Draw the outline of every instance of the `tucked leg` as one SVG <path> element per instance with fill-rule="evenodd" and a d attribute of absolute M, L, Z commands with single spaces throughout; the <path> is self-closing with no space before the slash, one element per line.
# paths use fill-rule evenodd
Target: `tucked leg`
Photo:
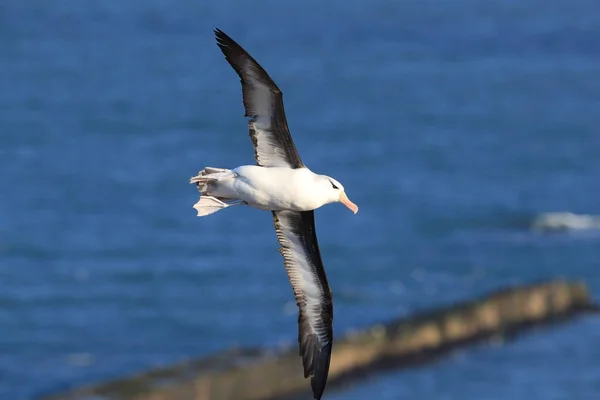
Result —
<path fill-rule="evenodd" d="M 193 207 L 198 212 L 197 216 L 206 216 L 228 207 L 239 205 L 243 205 L 247 204 L 246 202 L 241 200 L 237 200 L 221 199 L 216 197 L 210 196 L 201 196 L 199 200 Z M 222 200 L 229 200 L 226 202 Z"/>

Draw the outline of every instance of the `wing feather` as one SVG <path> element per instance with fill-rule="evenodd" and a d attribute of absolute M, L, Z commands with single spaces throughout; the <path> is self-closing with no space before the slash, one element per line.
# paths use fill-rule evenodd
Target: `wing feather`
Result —
<path fill-rule="evenodd" d="M 218 45 L 227 60 L 239 77 L 241 82 L 244 108 L 246 117 L 250 117 L 249 126 L 249 134 L 253 142 L 257 164 L 266 167 L 275 167 L 302 168 L 304 165 L 295 146 L 288 127 L 283 101 L 283 94 L 268 74 L 252 56 L 231 38 L 219 29 L 214 29 Z"/>
<path fill-rule="evenodd" d="M 323 266 L 315 230 L 314 219 L 314 211 L 299 212 L 285 211 L 273 211 L 274 223 L 276 232 L 288 277 L 299 309 L 298 326 L 298 332 L 299 352 L 302 358 L 305 378 L 312 376 L 311 383 L 315 399 L 321 399 L 327 380 L 330 362 L 333 338 L 333 302 L 332 295 Z"/>

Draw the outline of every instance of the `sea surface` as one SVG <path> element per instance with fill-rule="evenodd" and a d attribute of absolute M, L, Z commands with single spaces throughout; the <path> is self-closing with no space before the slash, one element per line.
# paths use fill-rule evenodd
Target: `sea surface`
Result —
<path fill-rule="evenodd" d="M 296 342 L 296 310 L 268 212 L 237 207 L 200 219 L 192 207 L 199 195 L 187 180 L 205 166 L 228 167 L 255 163 L 243 113 L 239 80 L 216 46 L 211 29 L 218 26 L 248 49 L 283 89 L 289 126 L 304 162 L 314 170 L 337 178 L 360 209 L 356 216 L 340 205 L 328 205 L 316 212 L 318 238 L 335 300 L 335 334 L 469 298 L 506 286 L 560 277 L 584 280 L 600 298 L 600 232 L 592 227 L 550 233 L 531 229 L 536 218 L 555 211 L 600 216 L 600 4 L 597 0 L 299 1 L 153 1 L 3 0 L 0 4 L 0 400 L 21 400 L 106 380 L 240 345 L 267 346 Z M 326 392 L 326 399 L 571 400 L 600 398 L 600 319 L 588 318 L 526 336 L 504 346 L 479 346 L 415 370 L 388 373 L 341 391 Z"/>

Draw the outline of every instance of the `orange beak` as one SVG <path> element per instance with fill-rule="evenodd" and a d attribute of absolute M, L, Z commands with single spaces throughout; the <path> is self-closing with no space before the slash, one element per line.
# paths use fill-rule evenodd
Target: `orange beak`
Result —
<path fill-rule="evenodd" d="M 347 207 L 355 214 L 358 212 L 358 206 L 349 200 L 349 199 L 345 193 L 346 192 L 342 192 L 339 197 L 339 201 Z"/>

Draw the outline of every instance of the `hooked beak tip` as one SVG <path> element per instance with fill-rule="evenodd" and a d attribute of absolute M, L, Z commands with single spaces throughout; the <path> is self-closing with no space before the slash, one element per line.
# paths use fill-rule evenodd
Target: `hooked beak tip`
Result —
<path fill-rule="evenodd" d="M 358 206 L 351 201 L 349 199 L 345 193 L 346 192 L 342 192 L 339 197 L 339 201 L 352 211 L 355 215 L 358 211 Z"/>

